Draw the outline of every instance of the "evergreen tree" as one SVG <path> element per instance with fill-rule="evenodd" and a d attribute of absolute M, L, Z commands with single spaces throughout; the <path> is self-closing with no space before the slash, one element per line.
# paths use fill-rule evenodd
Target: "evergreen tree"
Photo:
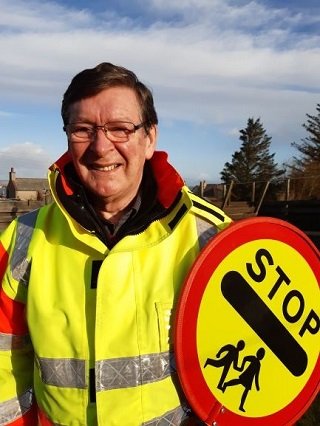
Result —
<path fill-rule="evenodd" d="M 318 198 L 320 197 L 320 104 L 317 104 L 316 111 L 317 111 L 317 115 L 306 114 L 308 120 L 302 125 L 308 133 L 306 137 L 301 139 L 300 143 L 294 142 L 292 144 L 299 152 L 299 156 L 295 156 L 289 166 L 289 175 L 292 180 L 294 188 L 294 196 L 301 199 Z"/>
<path fill-rule="evenodd" d="M 249 118 L 245 129 L 240 130 L 240 136 L 239 138 L 242 142 L 240 149 L 233 153 L 231 163 L 226 162 L 221 173 L 222 181 L 226 183 L 233 181 L 237 184 L 235 188 L 235 195 L 239 198 L 249 200 L 251 196 L 248 190 L 250 183 L 255 182 L 259 183 L 260 190 L 265 183 L 282 175 L 285 170 L 280 170 L 274 160 L 275 153 L 271 154 L 270 151 L 271 138 L 267 134 L 260 119 Z"/>
<path fill-rule="evenodd" d="M 316 164 L 320 165 L 320 104 L 317 104 L 316 111 L 317 111 L 317 115 L 306 114 L 307 118 L 307 122 L 302 125 L 310 135 L 302 139 L 300 143 L 294 142 L 292 144 L 300 153 L 300 157 L 294 157 L 294 167 L 299 170 L 303 173 L 309 168 L 313 168 Z"/>

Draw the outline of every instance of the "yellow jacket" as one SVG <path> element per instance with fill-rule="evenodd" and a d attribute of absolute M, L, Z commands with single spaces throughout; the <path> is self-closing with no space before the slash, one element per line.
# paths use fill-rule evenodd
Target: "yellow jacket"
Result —
<path fill-rule="evenodd" d="M 191 193 L 174 170 L 167 162 L 163 153 L 156 153 L 151 165 L 158 187 L 158 197 L 163 209 L 144 229 L 137 227 L 137 233 L 131 231 L 110 247 L 91 229 L 87 229 L 75 219 L 60 192 L 72 198 L 73 190 L 66 172 L 69 159 L 65 156 L 51 168 L 49 179 L 55 202 L 21 217 L 12 223 L 1 237 L 2 251 L 1 271 L 3 276 L 1 294 L 3 305 L 4 326 L 0 325 L 0 384 L 0 425 L 13 424 L 36 425 L 37 414 L 42 425 L 127 425 L 157 425 L 161 419 L 173 425 L 179 425 L 188 412 L 186 403 L 180 395 L 174 365 L 174 349 L 170 331 L 175 303 L 186 275 L 204 243 L 231 222 L 219 209 Z M 17 315 L 9 315 L 16 310 Z"/>

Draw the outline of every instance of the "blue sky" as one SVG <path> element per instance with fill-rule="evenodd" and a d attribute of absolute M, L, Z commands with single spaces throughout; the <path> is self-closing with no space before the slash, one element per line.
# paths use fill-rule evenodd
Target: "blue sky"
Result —
<path fill-rule="evenodd" d="M 279 165 L 290 160 L 297 152 L 291 146 L 292 141 L 298 141 L 306 135 L 302 125 L 306 120 L 306 113 L 314 114 L 320 99 L 320 2 L 316 0 L 130 0 L 90 1 L 0 0 L 0 179 L 7 179 L 10 168 L 14 167 L 19 177 L 45 177 L 48 166 L 66 150 L 66 142 L 60 118 L 60 107 L 62 96 L 72 77 L 84 68 L 90 68 L 103 61 L 111 62 L 131 68 L 153 91 L 160 121 L 158 149 L 168 151 L 170 160 L 190 185 L 204 179 L 208 182 L 219 182 L 222 168 L 240 146 L 239 130 L 245 127 L 249 117 L 259 117 L 272 141 L 271 148 Z"/>

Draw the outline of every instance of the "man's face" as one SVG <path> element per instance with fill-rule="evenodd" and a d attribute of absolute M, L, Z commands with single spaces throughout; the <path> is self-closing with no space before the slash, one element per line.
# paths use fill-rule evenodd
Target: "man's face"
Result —
<path fill-rule="evenodd" d="M 96 203 L 105 205 L 110 203 L 124 209 L 136 195 L 141 181 L 145 160 L 151 158 L 155 149 L 156 137 L 156 129 L 154 125 L 147 136 L 144 127 L 129 135 L 128 141 L 119 143 L 111 142 L 102 130 L 98 130 L 91 141 L 74 142 L 72 136 L 69 137 L 68 146 L 77 174 L 88 191 L 95 196 Z M 140 107 L 135 92 L 129 88 L 120 86 L 108 88 L 93 96 L 76 102 L 69 107 L 69 123 L 84 123 L 94 125 L 104 125 L 105 123 L 119 121 L 130 122 L 136 125 L 142 122 Z"/>

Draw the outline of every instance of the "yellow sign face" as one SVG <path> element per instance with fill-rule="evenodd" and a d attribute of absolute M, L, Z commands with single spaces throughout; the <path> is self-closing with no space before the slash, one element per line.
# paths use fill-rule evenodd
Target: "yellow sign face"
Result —
<path fill-rule="evenodd" d="M 211 392 L 218 401 L 229 410 L 242 416 L 261 417 L 270 415 L 281 410 L 296 398 L 305 386 L 313 371 L 319 357 L 320 297 L 318 282 L 311 268 L 305 259 L 296 249 L 281 241 L 270 239 L 262 239 L 247 242 L 241 245 L 227 255 L 215 270 L 206 287 L 200 304 L 196 329 L 196 338 L 199 361 L 204 379 Z"/>

